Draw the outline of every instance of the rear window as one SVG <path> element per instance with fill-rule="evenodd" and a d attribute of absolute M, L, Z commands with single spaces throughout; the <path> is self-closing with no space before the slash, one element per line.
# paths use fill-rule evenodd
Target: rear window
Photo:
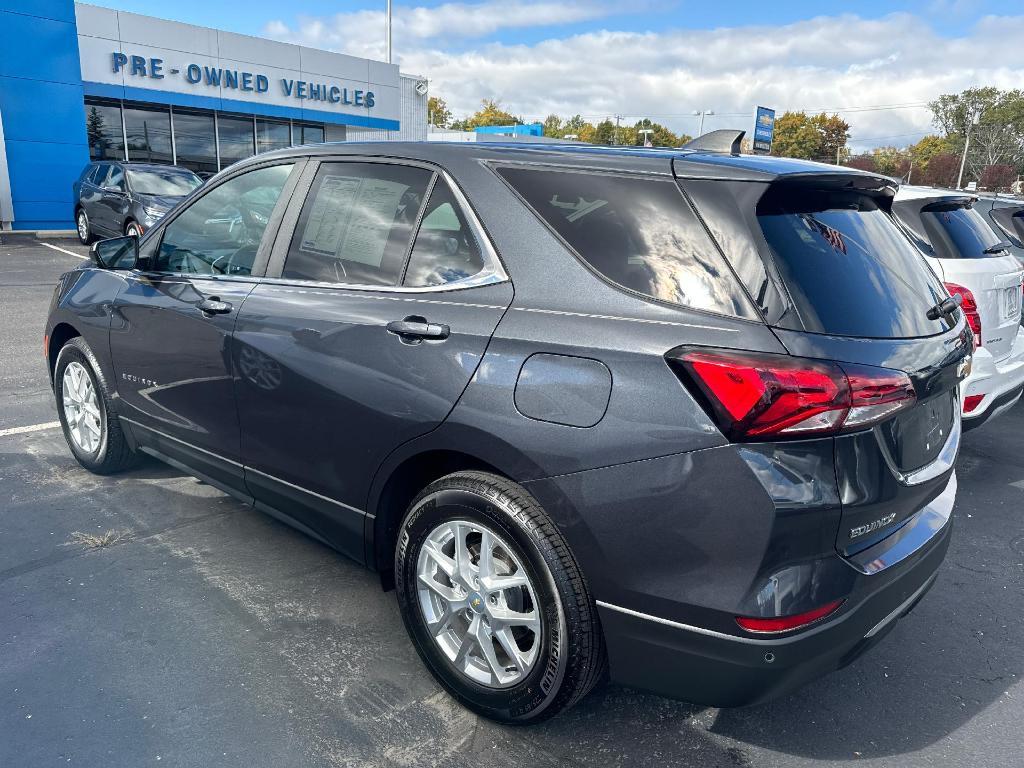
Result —
<path fill-rule="evenodd" d="M 999 244 L 1002 240 L 985 221 L 983 217 L 978 211 L 960 204 L 933 204 L 924 208 L 920 214 L 936 256 L 940 258 L 986 258 L 995 255 L 1003 255 L 1001 249 L 991 252 L 985 251 Z"/>
<path fill-rule="evenodd" d="M 758 202 L 757 217 L 781 277 L 791 297 L 797 317 L 791 312 L 778 321 L 779 326 L 833 335 L 875 338 L 902 338 L 932 335 L 948 329 L 946 322 L 927 320 L 926 312 L 946 294 L 920 254 L 885 211 L 880 209 L 873 197 L 849 191 L 813 190 L 776 185 Z"/>
<path fill-rule="evenodd" d="M 655 299 L 705 311 L 753 319 L 757 317 L 756 311 L 673 180 L 562 170 L 505 167 L 496 169 L 546 223 L 553 228 L 582 260 L 612 283 Z"/>

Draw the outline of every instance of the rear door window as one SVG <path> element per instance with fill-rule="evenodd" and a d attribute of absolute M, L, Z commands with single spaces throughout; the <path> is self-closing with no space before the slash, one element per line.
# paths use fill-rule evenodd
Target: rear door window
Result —
<path fill-rule="evenodd" d="M 756 310 L 672 178 L 642 177 L 568 170 L 503 167 L 495 169 L 578 256 L 603 277 L 622 287 L 651 298 L 704 311 L 753 319 L 758 317 Z"/>
<path fill-rule="evenodd" d="M 433 177 L 433 172 L 422 168 L 386 163 L 335 162 L 322 164 L 302 208 L 281 275 L 285 278 L 349 284 L 395 286 L 401 278 L 418 215 Z"/>
<path fill-rule="evenodd" d="M 950 327 L 943 320 L 927 320 L 927 311 L 946 295 L 922 256 L 873 197 L 850 191 L 815 190 L 782 184 L 770 189 L 759 202 L 756 214 L 781 278 L 791 298 L 794 310 L 778 321 L 781 327 L 833 335 L 875 338 L 910 338 L 942 333 Z"/>
<path fill-rule="evenodd" d="M 937 258 L 986 258 L 995 255 L 1003 255 L 1002 249 L 988 250 L 999 244 L 1002 240 L 985 221 L 981 214 L 972 208 L 959 204 L 933 204 L 924 208 L 920 214 Z"/>

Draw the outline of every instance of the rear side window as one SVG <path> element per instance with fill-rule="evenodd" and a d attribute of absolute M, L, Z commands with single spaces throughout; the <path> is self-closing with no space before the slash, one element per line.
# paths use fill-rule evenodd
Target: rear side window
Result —
<path fill-rule="evenodd" d="M 588 265 L 613 283 L 652 298 L 701 310 L 753 319 L 758 316 L 744 292 L 673 180 L 573 171 L 506 167 L 495 169 Z"/>
<path fill-rule="evenodd" d="M 790 313 L 780 319 L 779 326 L 840 336 L 879 338 L 907 338 L 938 334 L 949 328 L 944 322 L 927 320 L 926 312 L 945 296 L 941 286 L 919 252 L 871 196 L 847 191 L 814 190 L 782 184 L 771 188 L 758 203 L 757 216 L 780 275 L 790 295 L 797 317 Z"/>
<path fill-rule="evenodd" d="M 984 258 L 1002 254 L 1002 249 L 987 251 L 998 244 L 1002 240 L 985 221 L 978 211 L 960 204 L 932 204 L 922 210 L 921 217 L 936 256 L 940 258 Z"/>
<path fill-rule="evenodd" d="M 404 279 L 403 285 L 420 287 L 441 285 L 465 279 L 482 271 L 484 264 L 477 244 L 448 184 L 442 179 L 438 179 L 430 195 L 414 245 Z"/>

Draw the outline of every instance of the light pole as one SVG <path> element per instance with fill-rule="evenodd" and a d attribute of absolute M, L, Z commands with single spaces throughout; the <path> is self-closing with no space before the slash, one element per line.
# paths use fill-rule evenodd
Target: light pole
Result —
<path fill-rule="evenodd" d="M 980 123 L 980 111 L 975 111 L 972 115 L 971 120 L 966 129 L 965 142 L 961 163 L 958 176 L 957 189 L 962 189 L 962 180 L 969 146 L 971 127 Z"/>
<path fill-rule="evenodd" d="M 693 116 L 699 116 L 699 122 L 698 137 L 703 134 L 703 129 L 705 116 L 712 116 L 716 113 L 712 110 L 704 110 L 700 111 L 693 111 Z"/>
<path fill-rule="evenodd" d="M 392 62 L 392 5 L 391 0 L 386 0 L 386 60 L 390 65 Z"/>

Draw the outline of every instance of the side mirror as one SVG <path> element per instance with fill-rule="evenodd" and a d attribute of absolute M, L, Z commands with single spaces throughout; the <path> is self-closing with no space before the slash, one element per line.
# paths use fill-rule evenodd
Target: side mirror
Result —
<path fill-rule="evenodd" d="M 125 236 L 116 238 L 101 240 L 94 243 L 90 251 L 90 257 L 93 263 L 101 269 L 118 270 L 132 269 L 137 265 L 139 258 L 139 245 L 138 238 L 134 236 Z"/>

